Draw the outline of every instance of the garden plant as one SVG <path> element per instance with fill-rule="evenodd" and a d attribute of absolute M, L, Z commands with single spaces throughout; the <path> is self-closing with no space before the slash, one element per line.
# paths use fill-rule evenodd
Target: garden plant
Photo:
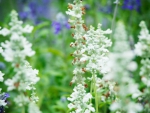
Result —
<path fill-rule="evenodd" d="M 149 21 L 150 15 L 150 0 L 77 0 L 0 0 L 0 75 L 0 113 L 150 113 L 150 32 L 150 25 Z"/>

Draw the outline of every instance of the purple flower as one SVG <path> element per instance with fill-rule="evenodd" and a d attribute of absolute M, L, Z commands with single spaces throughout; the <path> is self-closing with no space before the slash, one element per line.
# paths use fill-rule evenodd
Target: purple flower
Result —
<path fill-rule="evenodd" d="M 24 20 L 28 19 L 32 20 L 35 24 L 40 23 L 42 20 L 42 18 L 47 18 L 48 20 L 49 16 L 48 17 L 49 13 L 49 8 L 50 0 L 41 0 L 37 1 L 33 0 L 27 0 L 24 2 L 22 1 L 18 2 L 19 12 L 20 10 L 19 14 L 20 18 Z"/>
<path fill-rule="evenodd" d="M 26 20 L 28 17 L 28 12 L 19 12 L 19 15 L 21 19 Z"/>
<path fill-rule="evenodd" d="M 2 106 L 0 106 L 0 113 L 4 113 L 5 111 L 4 112 L 4 107 Z"/>
<path fill-rule="evenodd" d="M 124 0 L 123 7 L 121 8 L 131 10 L 135 10 L 139 12 L 140 10 L 141 5 L 141 1 L 139 0 Z"/>
<path fill-rule="evenodd" d="M 68 22 L 63 23 L 65 24 L 55 21 L 53 21 L 52 26 L 54 30 L 54 34 L 59 34 L 62 30 L 63 28 L 68 29 L 70 29 L 70 26 Z"/>
<path fill-rule="evenodd" d="M 0 96 L 0 100 L 4 100 L 7 104 L 7 100 L 6 99 L 11 96 L 7 93 L 2 94 Z M 4 106 L 0 106 L 0 113 L 4 113 L 5 111 L 4 110 Z"/>
<path fill-rule="evenodd" d="M 52 24 L 53 29 L 54 27 L 54 32 L 55 34 L 59 34 L 59 33 L 62 29 L 61 24 L 58 22 L 54 21 Z"/>
<path fill-rule="evenodd" d="M 0 62 L 0 70 L 2 70 L 6 68 L 6 65 L 2 62 Z"/>

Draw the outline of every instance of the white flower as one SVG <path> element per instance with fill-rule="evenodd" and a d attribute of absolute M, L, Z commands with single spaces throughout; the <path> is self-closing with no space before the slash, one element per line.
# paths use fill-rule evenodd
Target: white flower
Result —
<path fill-rule="evenodd" d="M 12 90 L 16 90 L 22 95 L 18 95 L 14 100 L 19 106 L 22 106 L 28 103 L 29 103 L 29 97 L 28 97 L 22 94 L 27 90 L 32 90 L 32 92 L 36 89 L 34 86 L 39 80 L 41 78 L 37 77 L 38 71 L 38 70 L 32 68 L 29 63 L 25 60 L 27 58 L 25 57 L 30 57 L 34 55 L 35 53 L 32 49 L 32 44 L 29 42 L 28 41 L 24 35 L 24 33 L 31 33 L 33 29 L 33 26 L 27 25 L 24 27 L 22 26 L 23 22 L 18 20 L 18 15 L 16 11 L 12 11 L 10 17 L 11 15 L 11 22 L 9 23 L 10 27 L 10 29 L 8 30 L 4 28 L 1 31 L 0 29 L 0 34 L 4 35 L 9 35 L 10 37 L 10 39 L 3 43 L 1 43 L 2 49 L 3 47 L 3 51 L 2 53 L 0 48 L 0 51 L 2 55 L 6 61 L 11 62 L 14 69 L 15 74 L 11 79 L 7 79 L 5 82 L 5 83 L 8 87 L 7 89 L 8 91 Z M 30 101 L 34 102 L 38 101 L 38 97 L 34 95 L 36 94 L 34 93 L 32 93 Z M 5 34 L 3 33 L 5 30 Z"/>
<path fill-rule="evenodd" d="M 3 51 L 2 47 L 0 47 L 0 53 L 4 52 Z"/>
<path fill-rule="evenodd" d="M 31 94 L 31 101 L 34 103 L 38 102 L 39 98 L 39 96 L 38 98 L 34 92 Z"/>
<path fill-rule="evenodd" d="M 33 29 L 33 26 L 27 25 L 23 28 L 23 32 L 26 33 L 31 33 Z"/>
<path fill-rule="evenodd" d="M 141 21 L 140 25 L 141 29 L 140 34 L 138 38 L 139 38 L 139 42 L 135 45 L 135 53 L 139 56 L 149 57 L 150 55 L 150 46 L 149 48 L 150 40 L 150 35 L 148 30 L 146 26 L 144 21 Z"/>
<path fill-rule="evenodd" d="M 28 110 L 28 113 L 42 113 L 39 109 L 37 105 L 35 103 L 31 102 L 30 102 Z"/>
<path fill-rule="evenodd" d="M 93 96 L 89 93 L 87 93 L 83 98 L 83 102 L 85 102 L 85 103 L 89 101 L 92 97 Z"/>
<path fill-rule="evenodd" d="M 10 31 L 6 28 L 2 28 L 4 29 L 0 30 L 0 34 L 4 36 L 6 36 L 10 34 Z"/>
<path fill-rule="evenodd" d="M 5 100 L 1 100 L 0 98 L 0 106 L 5 106 L 7 103 L 6 104 Z"/>
<path fill-rule="evenodd" d="M 120 21 L 117 25 L 116 29 L 114 33 L 114 38 L 115 38 L 114 42 L 113 51 L 110 55 L 110 61 L 108 65 L 110 66 L 111 70 L 111 72 L 106 75 L 107 76 L 103 78 L 106 80 L 111 80 L 115 81 L 118 85 L 117 86 L 117 95 L 120 100 L 113 103 L 112 104 L 110 107 L 110 108 L 112 111 L 123 110 L 123 111 L 128 113 L 128 112 L 131 108 L 127 105 L 131 103 L 138 104 L 133 101 L 127 96 L 131 95 L 133 99 L 138 98 L 141 94 L 141 93 L 138 88 L 138 84 L 136 84 L 132 78 L 130 76 L 129 70 L 132 71 L 134 71 L 135 70 L 137 66 L 135 62 L 131 60 L 133 59 L 135 55 L 134 54 L 130 49 L 129 43 L 127 39 L 127 34 L 125 29 L 125 25 L 121 22 Z M 113 92 L 113 86 L 109 85 L 112 87 L 109 87 L 112 92 Z"/>
<path fill-rule="evenodd" d="M 142 54 L 142 44 L 138 42 L 135 46 L 135 53 L 139 56 L 143 55 Z"/>
<path fill-rule="evenodd" d="M 5 86 L 6 84 L 8 86 L 7 90 L 10 91 L 16 89 L 15 84 L 19 84 L 15 78 L 11 79 L 7 79 L 5 82 Z"/>
<path fill-rule="evenodd" d="M 131 102 L 127 104 L 127 113 L 136 113 L 142 111 L 143 108 L 141 104 L 137 103 L 135 103 Z"/>
<path fill-rule="evenodd" d="M 29 25 L 27 25 L 24 27 L 22 27 L 22 21 L 19 21 L 17 16 L 19 15 L 14 11 L 12 11 L 11 14 L 11 22 L 8 24 L 10 25 L 10 29 L 9 30 L 6 28 L 2 28 L 4 29 L 0 30 L 0 34 L 4 36 L 8 35 L 9 33 L 10 37 L 10 40 L 5 42 L 1 44 L 4 50 L 2 53 L 2 55 L 5 59 L 5 60 L 9 62 L 13 62 L 14 60 L 19 58 L 24 60 L 26 57 L 27 56 L 31 56 L 35 54 L 35 53 L 31 48 L 32 44 L 26 40 L 26 39 L 23 35 L 23 33 L 30 33 L 32 31 L 33 27 Z"/>
<path fill-rule="evenodd" d="M 82 12 L 81 8 L 83 7 L 82 2 L 76 2 L 76 4 L 75 5 L 71 4 L 68 4 L 73 8 L 67 10 L 69 11 L 66 11 L 66 15 L 67 14 L 74 17 L 79 18 L 81 18 L 82 14 Z"/>
<path fill-rule="evenodd" d="M 5 75 L 0 71 L 0 82 L 2 82 L 4 80 L 3 76 Z"/>
<path fill-rule="evenodd" d="M 131 71 L 135 71 L 137 68 L 137 63 L 136 63 L 132 61 L 133 62 L 131 62 L 127 65 L 127 69 Z"/>
<path fill-rule="evenodd" d="M 82 37 L 85 37 L 86 39 L 86 48 L 85 48 L 87 53 L 88 59 L 87 57 L 88 64 L 86 66 L 87 71 L 93 72 L 93 70 L 103 74 L 108 72 L 110 70 L 106 65 L 108 61 L 108 59 L 107 55 L 109 52 L 107 48 L 111 46 L 111 42 L 108 38 L 104 36 L 104 34 L 108 34 L 112 32 L 110 30 L 102 31 L 101 28 L 101 24 L 99 24 L 97 30 L 94 30 L 94 27 L 91 26 L 89 31 Z"/>
<path fill-rule="evenodd" d="M 4 50 L 2 53 L 3 58 L 4 57 L 6 61 L 11 62 L 15 61 L 16 58 L 19 58 L 23 60 L 27 57 L 25 56 L 32 56 L 36 53 L 31 49 L 32 44 L 27 41 L 26 38 L 25 38 L 22 36 L 18 37 L 21 39 L 15 39 L 17 40 L 12 39 L 9 41 L 4 42 L 6 43 L 2 43 L 2 48 L 3 46 Z M 18 36 L 17 34 L 16 36 Z"/>
<path fill-rule="evenodd" d="M 29 103 L 29 98 L 22 94 L 21 95 L 17 95 L 17 96 L 14 100 L 17 105 L 22 106 L 27 105 L 25 104 Z"/>
<path fill-rule="evenodd" d="M 119 103 L 115 102 L 112 104 L 111 104 L 110 108 L 113 112 L 114 111 L 120 108 L 121 106 Z"/>
<path fill-rule="evenodd" d="M 68 100 L 72 103 L 68 104 L 68 107 L 70 110 L 75 109 L 74 112 L 75 113 L 82 113 L 80 112 L 86 113 L 91 112 L 95 112 L 95 110 L 92 106 L 92 104 L 88 104 L 90 100 L 92 97 L 93 96 L 89 93 L 86 93 L 84 86 L 81 84 L 77 84 L 79 85 L 75 86 L 74 90 L 73 88 L 74 92 L 69 96 L 71 97 L 68 97 Z"/>

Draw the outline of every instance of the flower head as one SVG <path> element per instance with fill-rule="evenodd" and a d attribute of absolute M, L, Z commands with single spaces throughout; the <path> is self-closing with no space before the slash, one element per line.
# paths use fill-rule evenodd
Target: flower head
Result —
<path fill-rule="evenodd" d="M 27 57 L 25 56 L 30 56 L 34 55 L 35 52 L 31 49 L 32 44 L 26 40 L 26 38 L 22 35 L 25 33 L 31 33 L 31 32 L 33 28 L 32 26 L 28 25 L 27 25 L 24 27 L 22 27 L 22 21 L 19 21 L 17 16 L 19 15 L 14 11 L 12 11 L 11 14 L 11 22 L 8 24 L 12 27 L 9 30 L 7 29 L 8 32 L 5 31 L 7 30 L 3 30 L 7 28 L 3 28 L 1 31 L 0 29 L 0 34 L 6 36 L 4 35 L 8 35 L 10 36 L 10 40 L 5 42 L 1 44 L 3 48 L 2 56 L 4 57 L 6 61 L 11 62 L 16 62 L 15 59 L 18 59 L 23 60 Z"/>
<path fill-rule="evenodd" d="M 139 56 L 145 57 L 149 57 L 150 55 L 150 49 L 149 45 L 150 41 L 150 35 L 148 30 L 146 26 L 144 21 L 141 21 L 140 25 L 141 29 L 141 31 L 139 37 L 139 41 L 135 46 L 135 53 Z"/>
<path fill-rule="evenodd" d="M 85 88 L 82 84 L 78 84 L 73 90 L 74 91 L 70 96 L 69 98 L 68 96 L 68 100 L 71 102 L 68 106 L 70 110 L 71 110 L 73 111 L 69 113 L 86 113 L 95 112 L 95 110 L 89 102 L 92 97 L 93 96 L 89 93 L 86 93 Z"/>
<path fill-rule="evenodd" d="M 123 7 L 123 9 L 133 10 L 140 11 L 141 4 L 141 0 L 124 0 Z"/>

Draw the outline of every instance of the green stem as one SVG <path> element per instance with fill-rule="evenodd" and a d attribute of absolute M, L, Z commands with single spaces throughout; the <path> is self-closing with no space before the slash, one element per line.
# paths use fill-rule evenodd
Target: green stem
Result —
<path fill-rule="evenodd" d="M 90 91 L 91 96 L 92 94 L 93 86 L 93 82 L 91 82 Z M 90 99 L 90 104 L 92 101 L 92 99 Z"/>
<path fill-rule="evenodd" d="M 98 99 L 97 92 L 96 81 L 95 74 L 93 74 L 93 78 L 94 88 L 95 100 L 96 113 L 100 113 L 98 111 Z"/>
<path fill-rule="evenodd" d="M 113 16 L 113 18 L 111 26 L 112 33 L 111 33 L 110 37 L 111 39 L 113 34 L 115 22 L 116 18 L 117 12 L 119 1 L 119 0 L 118 1 L 118 3 L 116 3 L 115 10 Z"/>
<path fill-rule="evenodd" d="M 107 113 L 107 106 L 105 105 L 104 109 L 104 113 Z"/>
<path fill-rule="evenodd" d="M 25 113 L 25 107 L 23 105 L 22 112 L 23 113 Z"/>

